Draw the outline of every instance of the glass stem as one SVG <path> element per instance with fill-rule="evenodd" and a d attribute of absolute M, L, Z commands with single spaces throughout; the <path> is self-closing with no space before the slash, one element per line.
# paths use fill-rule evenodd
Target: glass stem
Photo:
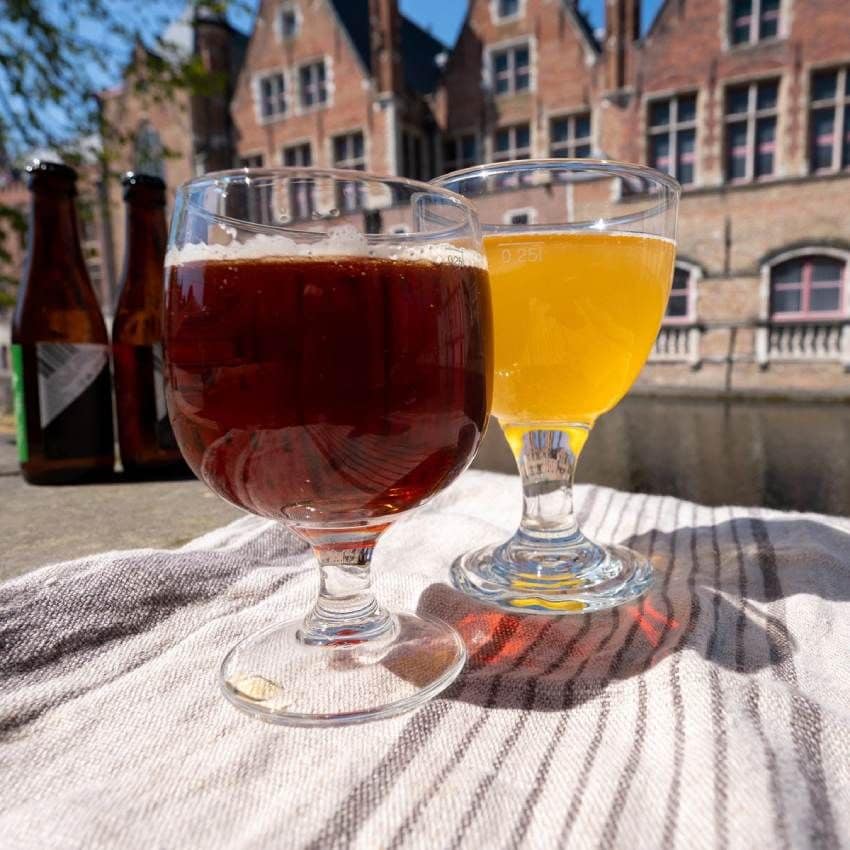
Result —
<path fill-rule="evenodd" d="M 299 530 L 300 534 L 311 543 L 320 571 L 320 587 L 318 597 L 312 609 L 307 615 L 298 634 L 298 639 L 307 645 L 345 646 L 390 636 L 395 632 L 396 624 L 394 618 L 378 603 L 371 586 L 371 562 L 374 548 L 380 535 L 387 526 L 375 529 L 328 531 Z"/>
<path fill-rule="evenodd" d="M 523 514 L 517 536 L 528 542 L 540 545 L 563 544 L 577 539 L 581 534 L 574 512 L 573 489 L 574 477 L 578 458 L 590 431 L 590 425 L 570 424 L 554 429 L 523 428 L 521 434 L 512 435 L 507 427 L 508 439 L 515 451 L 523 489 Z"/>

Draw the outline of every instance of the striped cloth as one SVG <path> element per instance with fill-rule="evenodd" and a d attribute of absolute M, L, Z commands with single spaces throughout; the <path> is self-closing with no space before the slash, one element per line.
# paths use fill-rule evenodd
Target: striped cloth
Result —
<path fill-rule="evenodd" d="M 0 729 L 0 845 L 6 850 L 22 848 L 456 848 L 833 848 L 850 845 L 850 521 L 818 516 L 732 508 L 706 508 L 675 500 L 580 486 L 577 495 L 585 528 L 603 541 L 627 541 L 651 557 L 659 573 L 656 588 L 644 602 L 612 612 L 555 619 L 502 615 L 463 598 L 446 584 L 447 566 L 463 549 L 502 537 L 518 521 L 519 485 L 515 477 L 470 471 L 439 498 L 387 532 L 376 559 L 378 589 L 385 603 L 438 615 L 458 626 L 469 644 L 471 660 L 456 686 L 413 714 L 357 727 L 314 731 L 269 726 L 237 713 L 216 691 L 217 666 L 224 651 L 242 635 L 307 608 L 316 590 L 315 570 L 301 543 L 270 522 L 246 517 L 179 550 L 115 552 L 44 568 L 0 587 Z"/>

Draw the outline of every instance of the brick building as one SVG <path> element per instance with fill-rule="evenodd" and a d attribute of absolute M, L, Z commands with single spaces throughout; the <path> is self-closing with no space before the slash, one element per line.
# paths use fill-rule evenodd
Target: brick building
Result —
<path fill-rule="evenodd" d="M 479 161 L 545 156 L 597 156 L 645 163 L 672 172 L 683 184 L 677 272 L 667 318 L 640 384 L 646 389 L 680 392 L 804 393 L 850 396 L 850 117 L 850 11 L 845 0 L 665 0 L 647 32 L 640 34 L 641 0 L 606 0 L 605 32 L 595 34 L 573 0 L 472 0 L 456 45 L 449 49 L 399 13 L 395 0 L 263 0 L 248 42 L 220 21 L 179 21 L 178 41 L 230 77 L 227 93 L 202 101 L 146 107 L 123 89 L 109 95 L 106 108 L 119 109 L 137 141 L 126 162 L 148 170 L 158 162 L 171 189 L 192 174 L 230 164 L 339 166 L 425 178 Z M 114 279 L 123 240 L 118 188 L 111 186 L 102 253 Z M 533 218 L 519 190 L 514 190 L 518 217 Z M 180 151 L 176 160 L 155 156 L 162 146 Z"/>

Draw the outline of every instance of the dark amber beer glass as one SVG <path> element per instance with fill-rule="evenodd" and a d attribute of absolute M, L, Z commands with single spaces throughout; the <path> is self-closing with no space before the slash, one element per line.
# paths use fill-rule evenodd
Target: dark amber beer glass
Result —
<path fill-rule="evenodd" d="M 112 475 L 114 464 L 111 390 L 108 338 L 103 318 L 85 266 L 79 242 L 75 204 L 76 171 L 65 165 L 35 160 L 27 169 L 32 199 L 27 255 L 12 324 L 12 368 L 17 430 L 17 444 L 22 473 L 29 483 L 52 484 L 102 480 Z"/>
<path fill-rule="evenodd" d="M 230 259 L 172 264 L 168 270 L 170 399 L 176 433 L 196 474 L 222 497 L 255 514 L 296 523 L 372 519 L 414 508 L 464 468 L 482 433 L 489 406 L 480 301 L 487 298 L 486 273 L 479 267 L 448 265 L 424 259 L 399 260 L 353 256 L 240 258 L 236 248 Z"/>
<path fill-rule="evenodd" d="M 165 348 L 168 406 L 178 443 L 195 473 L 216 493 L 251 513 L 281 521 L 313 547 L 321 570 L 319 599 L 304 619 L 279 624 L 245 639 L 225 658 L 221 680 L 225 695 L 242 709 L 276 722 L 304 725 L 352 723 L 411 709 L 449 684 L 461 669 L 465 653 L 458 635 L 443 622 L 384 610 L 370 590 L 369 568 L 375 542 L 392 521 L 446 487 L 471 462 L 486 425 L 491 401 L 492 357 L 490 290 L 475 214 L 469 204 L 453 194 L 411 181 L 355 173 L 283 170 L 226 172 L 192 181 L 179 194 L 166 264 Z M 299 223 L 296 200 L 306 189 L 316 201 L 310 220 Z"/>

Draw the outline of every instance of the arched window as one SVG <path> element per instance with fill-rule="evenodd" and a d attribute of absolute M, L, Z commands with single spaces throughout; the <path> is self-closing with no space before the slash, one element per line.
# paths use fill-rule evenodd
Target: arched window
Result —
<path fill-rule="evenodd" d="M 771 320 L 789 320 L 835 318 L 843 314 L 845 301 L 846 261 L 838 257 L 814 253 L 793 257 L 773 265 L 770 271 L 770 294 L 769 309 Z"/>
<path fill-rule="evenodd" d="M 700 275 L 697 267 L 687 263 L 679 261 L 675 266 L 673 281 L 664 319 L 664 324 L 682 324 L 694 321 L 695 315 L 697 282 Z"/>
<path fill-rule="evenodd" d="M 164 149 L 159 135 L 149 122 L 143 121 L 136 134 L 134 142 L 134 169 L 139 173 L 148 174 L 164 178 Z"/>

